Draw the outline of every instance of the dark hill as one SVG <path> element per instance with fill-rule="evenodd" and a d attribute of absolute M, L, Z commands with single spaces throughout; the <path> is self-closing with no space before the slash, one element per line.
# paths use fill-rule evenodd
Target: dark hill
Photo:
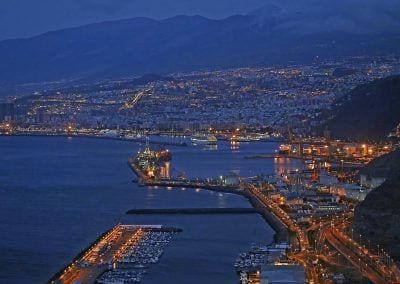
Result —
<path fill-rule="evenodd" d="M 372 161 L 366 166 L 360 170 L 360 174 L 366 174 L 375 177 L 382 177 L 389 178 L 393 176 L 396 177 L 396 175 L 400 173 L 400 149 L 395 151 L 377 158 Z"/>
<path fill-rule="evenodd" d="M 332 135 L 336 138 L 346 139 L 369 140 L 382 140 L 386 139 L 388 134 L 400 123 L 400 76 L 395 76 L 375 81 L 371 83 L 359 86 L 337 101 L 328 116 L 334 117 L 325 124 L 332 132 Z"/>
<path fill-rule="evenodd" d="M 391 254 L 395 258 L 400 262 L 400 150 L 398 150 L 382 158 L 378 161 L 367 166 L 367 172 L 373 172 L 386 173 L 387 181 L 367 195 L 366 199 L 355 209 L 355 218 L 353 226 L 358 233 L 363 235 L 365 238 L 370 240 L 372 244 L 378 244 Z M 384 170 L 382 167 L 386 161 L 389 165 Z"/>

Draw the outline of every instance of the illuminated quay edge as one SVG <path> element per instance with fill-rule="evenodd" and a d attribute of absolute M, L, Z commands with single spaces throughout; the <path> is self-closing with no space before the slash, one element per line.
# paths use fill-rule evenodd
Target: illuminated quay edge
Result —
<path fill-rule="evenodd" d="M 174 234 L 183 230 L 176 228 L 165 227 L 161 225 L 127 225 L 119 224 L 103 234 L 86 249 L 79 254 L 71 263 L 53 276 L 47 283 L 122 283 L 129 281 L 140 282 L 146 273 L 148 267 L 158 262 L 163 252 L 163 248 L 171 241 Z"/>

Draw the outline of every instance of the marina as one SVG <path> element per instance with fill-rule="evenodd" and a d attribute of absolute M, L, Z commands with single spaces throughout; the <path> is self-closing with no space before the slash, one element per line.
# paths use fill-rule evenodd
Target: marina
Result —
<path fill-rule="evenodd" d="M 146 273 L 149 265 L 157 263 L 162 255 L 164 247 L 168 245 L 172 239 L 174 235 L 182 230 L 174 228 L 165 228 L 160 225 L 123 225 L 119 224 L 102 235 L 87 249 L 81 253 L 67 266 L 51 278 L 47 283 L 140 283 L 143 277 Z"/>

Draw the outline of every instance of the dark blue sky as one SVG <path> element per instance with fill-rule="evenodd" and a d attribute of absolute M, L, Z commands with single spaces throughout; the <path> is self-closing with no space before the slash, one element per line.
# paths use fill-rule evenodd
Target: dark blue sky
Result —
<path fill-rule="evenodd" d="M 235 14 L 243 14 L 261 6 L 265 3 L 265 0 L 1 0 L 0 7 L 0 39 L 22 37 L 26 37 L 52 30 L 107 20 L 111 20 L 141 16 L 149 17 L 158 19 L 183 14 L 190 15 L 197 14 L 213 18 L 221 18 Z"/>

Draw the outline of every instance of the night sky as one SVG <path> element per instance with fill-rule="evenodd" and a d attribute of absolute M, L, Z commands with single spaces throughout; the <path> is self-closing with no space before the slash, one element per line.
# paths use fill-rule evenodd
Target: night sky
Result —
<path fill-rule="evenodd" d="M 142 16 L 160 19 L 182 14 L 189 15 L 200 15 L 212 18 L 223 18 L 235 14 L 244 14 L 261 6 L 265 3 L 265 0 L 0 0 L 0 39 L 26 37 L 42 33 L 47 31 L 107 20 L 112 20 Z"/>

